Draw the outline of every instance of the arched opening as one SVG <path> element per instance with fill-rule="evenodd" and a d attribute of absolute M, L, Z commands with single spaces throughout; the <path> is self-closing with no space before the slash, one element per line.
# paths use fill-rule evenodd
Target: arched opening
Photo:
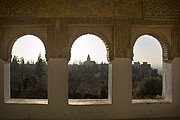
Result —
<path fill-rule="evenodd" d="M 24 35 L 16 40 L 12 47 L 12 57 L 10 65 L 10 98 L 27 99 L 47 99 L 48 95 L 47 94 L 47 64 L 45 56 L 46 53 L 44 44 L 43 43 L 39 38 L 33 35 Z"/>
<path fill-rule="evenodd" d="M 98 36 L 91 34 L 86 34 L 77 38 L 73 44 L 71 50 L 71 56 L 70 60 L 68 64 L 68 78 L 69 90 L 68 95 L 69 93 L 69 99 L 109 99 L 110 97 L 110 86 L 109 81 L 110 83 L 110 77 L 109 70 L 110 64 L 107 59 L 107 49 L 103 41 Z"/>
<path fill-rule="evenodd" d="M 162 90 L 163 84 L 163 71 L 162 66 L 163 62 L 162 57 L 162 49 L 161 45 L 157 39 L 152 36 L 148 35 L 142 35 L 135 42 L 133 51 L 134 55 L 132 66 L 132 98 L 135 99 L 157 99 L 164 98 L 164 96 L 162 94 L 163 88 Z"/>

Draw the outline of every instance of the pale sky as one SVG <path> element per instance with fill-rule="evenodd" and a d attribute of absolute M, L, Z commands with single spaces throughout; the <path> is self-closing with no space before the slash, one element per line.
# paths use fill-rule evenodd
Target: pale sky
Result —
<path fill-rule="evenodd" d="M 30 63 L 32 59 L 35 63 L 36 62 L 40 53 L 41 53 L 42 58 L 45 59 L 45 48 L 43 43 L 38 37 L 31 35 L 26 35 L 24 36 L 23 36 L 18 39 L 17 39 L 12 48 L 12 59 L 14 55 L 18 56 L 18 58 L 23 57 L 25 61 L 25 64 L 29 59 Z"/>
<path fill-rule="evenodd" d="M 102 63 L 108 63 L 107 58 L 107 52 L 106 47 L 104 43 L 100 38 L 95 35 L 89 34 L 85 34 L 87 35 L 83 35 L 76 39 L 71 48 L 71 57 L 69 63 L 70 64 L 75 63 L 73 62 L 78 63 L 78 61 L 79 61 L 83 62 L 87 60 L 88 53 L 90 56 L 92 61 L 94 61 L 98 63 L 104 62 Z"/>
<path fill-rule="evenodd" d="M 74 63 L 72 62 L 78 63 L 78 61 L 85 62 L 89 53 L 90 56 L 92 61 L 95 61 L 99 63 L 104 62 L 104 63 L 108 63 L 107 58 L 107 52 L 106 47 L 104 43 L 100 38 L 95 35 L 89 34 L 85 34 L 87 35 L 83 35 L 76 39 L 72 46 L 71 51 L 71 57 L 69 63 L 70 64 Z M 163 69 L 162 68 L 162 49 L 160 43 L 153 37 L 146 35 L 139 37 L 136 42 L 133 49 L 134 56 L 133 60 L 136 62 L 139 61 L 140 63 L 145 62 L 147 62 L 151 64 L 153 68 Z M 36 62 L 40 52 L 44 60 L 45 58 L 45 48 L 43 43 L 38 37 L 31 35 L 26 35 L 24 36 L 19 38 L 14 44 L 12 50 L 12 57 L 15 55 L 19 57 L 23 57 L 25 60 L 25 62 L 33 60 L 35 62 Z"/>
<path fill-rule="evenodd" d="M 155 38 L 151 36 L 147 35 L 142 35 L 144 36 L 139 37 L 135 43 L 133 51 L 134 55 L 133 62 L 135 61 L 135 62 L 139 61 L 141 64 L 143 61 L 146 62 L 150 63 L 153 68 L 158 68 L 159 70 L 162 69 L 162 48 L 158 40 Z"/>

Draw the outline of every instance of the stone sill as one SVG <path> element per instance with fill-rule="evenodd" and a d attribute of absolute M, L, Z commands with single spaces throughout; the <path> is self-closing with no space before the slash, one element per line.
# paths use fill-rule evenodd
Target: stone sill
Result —
<path fill-rule="evenodd" d="M 112 101 L 109 99 L 68 99 L 68 104 L 71 105 L 108 105 L 112 104 Z"/>
<path fill-rule="evenodd" d="M 133 99 L 132 102 L 132 104 L 161 104 L 168 103 L 172 103 L 172 99 Z"/>
<path fill-rule="evenodd" d="M 11 104 L 38 104 L 47 105 L 48 103 L 48 99 L 10 99 L 4 103 Z"/>

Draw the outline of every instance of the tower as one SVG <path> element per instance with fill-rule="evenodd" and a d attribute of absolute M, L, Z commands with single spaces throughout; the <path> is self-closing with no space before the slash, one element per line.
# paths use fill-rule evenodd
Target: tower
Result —
<path fill-rule="evenodd" d="M 91 61 L 90 55 L 88 53 L 87 60 L 87 61 Z"/>

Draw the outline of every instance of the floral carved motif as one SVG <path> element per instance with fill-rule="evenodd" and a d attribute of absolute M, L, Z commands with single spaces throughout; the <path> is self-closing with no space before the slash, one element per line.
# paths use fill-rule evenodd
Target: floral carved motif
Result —
<path fill-rule="evenodd" d="M 179 19 L 180 17 L 180 1 L 178 0 L 143 0 L 143 14 L 144 18 L 151 19 L 149 18 L 162 19 Z"/>
<path fill-rule="evenodd" d="M 0 0 L 0 16 L 3 17 L 1 16 L 6 17 L 12 17 L 16 16 L 21 17 L 30 17 L 35 16 L 36 13 L 40 2 L 40 0 Z"/>

